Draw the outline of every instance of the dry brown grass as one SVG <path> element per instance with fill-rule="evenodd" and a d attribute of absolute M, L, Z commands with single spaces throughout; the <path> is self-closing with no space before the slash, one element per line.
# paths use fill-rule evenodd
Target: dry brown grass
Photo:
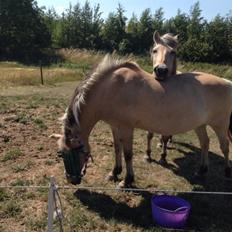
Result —
<path fill-rule="evenodd" d="M 47 88 L 31 87 L 36 91 L 36 95 L 30 95 L 26 92 L 27 86 L 18 96 L 18 89 L 11 88 L 10 96 L 5 89 L 0 99 L 0 125 L 1 129 L 0 136 L 0 152 L 2 157 L 8 154 L 13 154 L 16 150 L 20 151 L 20 155 L 13 155 L 4 160 L 0 160 L 0 184 L 21 185 L 47 185 L 49 176 L 54 175 L 58 185 L 67 185 L 63 172 L 63 162 L 56 157 L 56 141 L 47 139 L 50 134 L 59 132 L 60 128 L 57 118 L 63 114 L 68 99 L 77 83 L 71 82 Z M 204 181 L 197 181 L 192 177 L 199 163 L 199 152 L 197 139 L 192 132 L 181 135 L 175 136 L 174 149 L 169 150 L 168 161 L 169 165 L 165 167 L 158 165 L 155 161 L 150 164 L 145 163 L 142 158 L 146 148 L 146 131 L 136 130 L 134 142 L 134 164 L 136 183 L 136 187 L 182 190 L 232 191 L 231 182 L 226 182 L 223 177 L 223 159 L 220 153 L 217 141 L 214 134 L 210 131 L 211 145 L 210 162 L 211 166 L 208 178 Z M 70 222 L 64 221 L 65 231 L 70 231 L 70 224 L 75 231 L 165 231 L 152 223 L 150 204 L 150 193 L 144 194 L 106 191 L 60 190 L 65 214 Z M 48 191 L 43 189 L 35 190 L 31 189 L 19 190 L 0 189 L 0 225 L 1 231 L 45 231 L 46 227 L 47 197 Z M 187 229 L 193 231 L 222 231 L 226 232 L 231 230 L 231 197 L 221 197 L 198 195 L 182 195 L 192 203 L 192 210 Z M 111 132 L 108 126 L 102 122 L 97 124 L 92 133 L 90 140 L 94 162 L 90 164 L 82 184 L 88 186 L 102 186 L 114 188 L 117 183 L 109 183 L 104 180 L 112 166 L 114 153 Z M 159 152 L 156 148 L 157 138 L 153 142 L 153 159 L 158 160 Z M 56 221 L 54 225 L 55 231 L 60 231 Z M 124 169 L 121 178 L 126 173 Z"/>
<path fill-rule="evenodd" d="M 48 86 L 13 86 L 0 90 L 0 184 L 21 185 L 48 185 L 49 176 L 54 175 L 58 185 L 67 185 L 63 173 L 64 169 L 62 161 L 56 157 L 57 146 L 55 140 L 48 139 L 49 134 L 60 132 L 60 125 L 57 120 L 63 113 L 69 98 L 78 82 L 66 82 Z M 153 154 L 154 162 L 149 164 L 144 162 L 142 158 L 146 148 L 146 131 L 136 130 L 134 141 L 134 165 L 136 186 L 142 188 L 152 188 L 180 190 L 232 191 L 231 181 L 224 180 L 223 161 L 215 135 L 209 130 L 211 140 L 210 155 L 210 170 L 208 176 L 203 180 L 197 180 L 193 178 L 193 174 L 198 166 L 199 162 L 199 150 L 198 142 L 193 132 L 186 133 L 174 137 L 174 148 L 168 151 L 168 166 L 161 166 L 155 161 L 159 159 L 159 152 L 156 148 L 157 138 L 153 141 Z M 108 191 L 60 190 L 65 215 L 68 220 L 64 220 L 65 231 L 70 231 L 70 223 L 73 231 L 133 231 L 160 232 L 165 230 L 153 224 L 150 206 L 151 193 L 142 194 L 128 192 Z M 14 232 L 29 231 L 45 231 L 47 222 L 47 204 L 48 190 L 40 189 L 24 189 L 20 190 L 0 189 L 0 231 Z M 232 213 L 232 200 L 229 196 L 191 195 L 181 195 L 191 203 L 192 209 L 186 231 L 202 231 L 206 232 L 217 231 L 225 232 L 232 231 L 231 217 Z M 112 168 L 114 153 L 111 132 L 108 125 L 100 121 L 96 126 L 91 134 L 90 141 L 94 163 L 90 163 L 82 184 L 86 186 L 102 186 L 115 188 L 117 183 L 106 182 L 105 177 Z M 71 53 L 69 57 L 77 62 L 80 57 L 84 60 L 79 69 L 83 72 L 83 67 L 89 68 L 102 56 L 97 54 L 93 62 L 90 55 Z M 0 64 L 0 70 L 8 67 L 9 73 L 12 68 L 23 68 L 20 64 L 14 63 Z M 55 73 L 67 68 L 61 67 L 51 67 L 51 71 L 57 69 Z M 54 231 L 59 231 L 57 220 L 54 224 Z M 24 71 L 28 68 L 37 70 L 37 67 L 23 67 Z M 120 179 L 126 174 L 124 169 Z M 73 67 L 67 69 L 73 72 Z"/>
<path fill-rule="evenodd" d="M 27 67 L 23 66 L 21 67 L 0 67 L 1 72 L 0 75 L 1 82 L 1 86 L 17 86 L 22 85 L 20 86 L 31 85 L 41 85 L 40 68 L 38 67 Z M 44 84 L 53 84 L 57 82 L 64 81 L 71 81 L 80 79 L 80 77 L 84 74 L 78 70 L 71 69 L 65 68 L 59 68 L 57 67 L 53 68 L 49 68 L 45 67 L 46 68 L 43 68 Z"/>

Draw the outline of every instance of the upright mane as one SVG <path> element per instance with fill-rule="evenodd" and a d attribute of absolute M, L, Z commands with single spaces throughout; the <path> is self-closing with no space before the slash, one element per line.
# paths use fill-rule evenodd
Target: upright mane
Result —
<path fill-rule="evenodd" d="M 175 37 L 174 35 L 170 33 L 167 33 L 165 34 L 160 38 L 165 45 L 167 45 L 172 48 L 176 48 L 178 44 L 178 40 L 176 35 Z"/>
<path fill-rule="evenodd" d="M 80 116 L 82 106 L 84 105 L 87 97 L 89 93 L 93 86 L 104 78 L 107 77 L 107 74 L 110 73 L 119 68 L 125 67 L 133 69 L 140 69 L 138 65 L 136 63 L 132 62 L 128 59 L 127 60 L 123 59 L 118 59 L 108 54 L 103 58 L 103 59 L 98 65 L 91 75 L 90 75 L 86 78 L 82 82 L 75 90 L 68 107 L 65 113 L 61 119 L 63 122 L 63 126 L 67 128 L 71 128 L 71 126 L 75 123 L 76 123 L 78 127 L 80 123 L 79 120 L 79 114 Z"/>

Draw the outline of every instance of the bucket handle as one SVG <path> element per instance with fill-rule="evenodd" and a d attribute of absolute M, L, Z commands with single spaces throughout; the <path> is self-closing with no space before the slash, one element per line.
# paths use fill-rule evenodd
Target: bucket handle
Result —
<path fill-rule="evenodd" d="M 188 209 L 188 207 L 184 206 L 182 207 L 180 207 L 175 210 L 175 212 L 178 212 L 183 211 Z"/>

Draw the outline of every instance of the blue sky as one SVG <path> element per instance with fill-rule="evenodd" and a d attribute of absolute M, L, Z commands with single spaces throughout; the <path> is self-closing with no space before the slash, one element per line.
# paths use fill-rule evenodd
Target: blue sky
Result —
<path fill-rule="evenodd" d="M 164 0 L 160 1 L 156 0 L 122 0 L 118 1 L 110 0 L 93 0 L 89 1 L 92 7 L 93 6 L 98 3 L 100 4 L 102 14 L 104 18 L 108 16 L 108 14 L 116 9 L 119 2 L 120 2 L 126 11 L 126 15 L 129 19 L 133 12 L 139 17 L 141 13 L 145 8 L 151 8 L 152 12 L 153 12 L 160 7 L 163 7 L 165 13 L 164 17 L 167 19 L 171 17 L 176 15 L 178 7 L 183 12 L 189 13 L 190 7 L 198 0 Z M 208 20 L 210 20 L 218 14 L 224 16 L 232 10 L 232 0 L 200 0 L 200 7 L 202 11 L 202 16 Z M 46 8 L 54 7 L 58 13 L 60 13 L 67 9 L 70 3 L 74 6 L 77 2 L 77 0 L 37 0 L 39 6 L 46 6 Z M 86 0 L 79 0 L 82 5 Z"/>

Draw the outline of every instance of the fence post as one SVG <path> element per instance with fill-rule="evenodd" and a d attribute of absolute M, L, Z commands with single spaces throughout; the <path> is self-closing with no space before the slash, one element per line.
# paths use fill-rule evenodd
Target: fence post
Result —
<path fill-rule="evenodd" d="M 40 59 L 40 74 L 41 80 L 41 84 L 44 85 L 43 75 L 42 62 Z"/>
<path fill-rule="evenodd" d="M 53 230 L 53 223 L 54 207 L 55 193 L 54 189 L 55 191 L 55 180 L 53 176 L 51 176 L 50 179 L 49 191 L 48 198 L 48 219 L 47 232 L 52 232 Z"/>

